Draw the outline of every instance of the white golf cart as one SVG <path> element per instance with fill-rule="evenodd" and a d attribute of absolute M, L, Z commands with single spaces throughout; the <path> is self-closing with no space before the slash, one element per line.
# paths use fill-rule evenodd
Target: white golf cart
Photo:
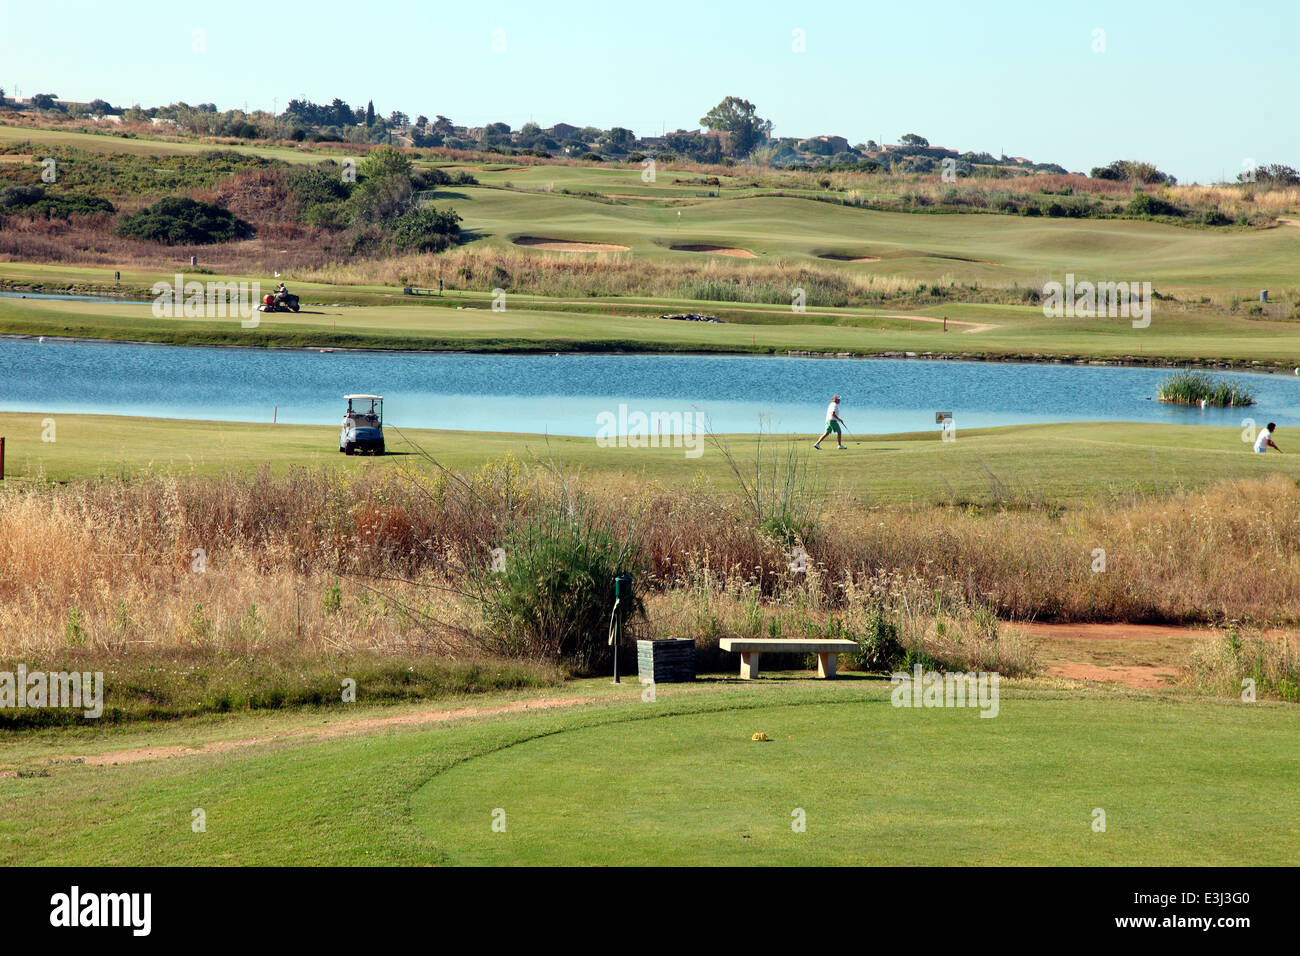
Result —
<path fill-rule="evenodd" d="M 385 447 L 382 426 L 382 416 L 383 400 L 382 396 L 366 394 L 351 394 L 343 396 L 348 402 L 339 441 L 340 453 L 369 452 L 384 455 Z"/>

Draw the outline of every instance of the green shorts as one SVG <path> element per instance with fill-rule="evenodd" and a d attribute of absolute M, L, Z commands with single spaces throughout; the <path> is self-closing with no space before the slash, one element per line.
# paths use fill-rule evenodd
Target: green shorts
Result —
<path fill-rule="evenodd" d="M 842 434 L 839 422 L 833 419 L 827 421 L 826 428 L 826 432 L 828 433 Z"/>

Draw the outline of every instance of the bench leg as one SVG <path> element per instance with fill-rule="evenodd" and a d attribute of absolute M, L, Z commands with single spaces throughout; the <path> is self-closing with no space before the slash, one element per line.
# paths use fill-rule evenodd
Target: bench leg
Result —
<path fill-rule="evenodd" d="M 818 653 L 818 678 L 834 678 L 836 674 L 837 659 L 838 653 Z"/>
<path fill-rule="evenodd" d="M 756 652 L 741 652 L 740 675 L 741 679 L 750 679 L 758 677 L 759 671 L 760 653 Z"/>

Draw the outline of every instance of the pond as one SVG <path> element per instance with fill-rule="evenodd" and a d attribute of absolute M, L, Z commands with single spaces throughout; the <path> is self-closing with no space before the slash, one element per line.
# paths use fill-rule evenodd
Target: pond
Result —
<path fill-rule="evenodd" d="M 0 338 L 0 410 L 52 413 L 96 413 L 202 420 L 336 424 L 341 420 L 344 392 L 371 392 L 385 395 L 386 420 L 400 427 L 409 427 L 596 436 L 599 415 L 688 412 L 705 415 L 715 432 L 777 431 L 819 434 L 831 394 L 842 395 L 841 415 L 855 434 L 934 430 L 936 411 L 952 412 L 958 429 L 1014 424 L 1097 420 L 1239 426 L 1244 416 L 1288 426 L 1300 424 L 1300 378 L 1290 375 L 1221 373 L 1254 389 L 1258 404 L 1247 409 L 1198 409 L 1155 402 L 1155 387 L 1168 370 L 1102 366 L 989 362 L 630 355 L 493 355 L 211 348 L 28 340 Z"/>

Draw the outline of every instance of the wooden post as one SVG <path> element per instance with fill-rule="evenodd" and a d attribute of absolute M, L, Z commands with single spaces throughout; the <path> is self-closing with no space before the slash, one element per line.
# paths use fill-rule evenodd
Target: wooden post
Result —
<path fill-rule="evenodd" d="M 0 435 L 0 481 L 4 480 L 4 460 L 5 438 Z"/>

